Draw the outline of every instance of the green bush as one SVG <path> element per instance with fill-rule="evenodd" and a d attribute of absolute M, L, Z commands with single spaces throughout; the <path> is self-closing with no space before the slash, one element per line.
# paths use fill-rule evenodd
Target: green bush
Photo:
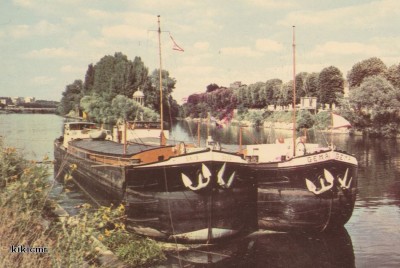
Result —
<path fill-rule="evenodd" d="M 140 237 L 134 234 L 125 232 L 113 232 L 110 236 L 104 239 L 104 244 L 108 246 L 120 259 L 129 264 L 135 267 L 140 266 L 155 264 L 161 261 L 165 260 L 165 256 L 160 247 L 155 241 L 147 238 Z"/>

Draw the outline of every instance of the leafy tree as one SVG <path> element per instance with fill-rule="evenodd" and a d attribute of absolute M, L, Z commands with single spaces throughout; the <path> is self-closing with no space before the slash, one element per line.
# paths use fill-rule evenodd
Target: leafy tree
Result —
<path fill-rule="evenodd" d="M 248 120 L 252 123 L 252 125 L 256 126 L 260 126 L 262 125 L 264 120 L 263 113 L 261 110 L 254 110 L 250 112 L 248 116 Z"/>
<path fill-rule="evenodd" d="M 307 74 L 307 75 L 305 80 L 303 89 L 305 93 L 305 96 L 310 97 L 317 97 L 318 93 L 318 80 L 319 74 L 314 72 L 315 73 Z"/>
<path fill-rule="evenodd" d="M 136 119 L 141 120 L 143 116 L 143 120 L 159 120 L 159 115 L 151 109 L 142 106 L 135 101 L 123 95 L 118 95 L 113 99 L 111 103 L 104 100 L 99 94 L 94 94 L 83 97 L 81 101 L 81 106 L 87 111 L 89 111 L 89 114 L 92 120 L 103 123 L 114 124 L 119 120 L 134 120 Z"/>
<path fill-rule="evenodd" d="M 151 76 L 148 75 L 148 68 L 145 66 L 140 57 L 136 57 L 132 62 L 124 54 L 117 52 L 113 56 L 109 55 L 105 56 L 95 65 L 89 64 L 85 77 L 85 83 L 75 81 L 73 85 L 69 85 L 63 93 L 63 98 L 59 108 L 61 114 L 65 114 L 79 106 L 80 101 L 86 112 L 87 111 L 94 121 L 103 122 L 114 122 L 121 117 L 121 113 L 128 111 L 132 119 L 131 111 L 136 104 L 132 106 L 127 106 L 131 102 L 126 100 L 124 105 L 121 96 L 130 99 L 135 91 L 141 89 L 145 95 L 144 105 L 159 112 L 160 108 L 159 85 L 159 79 L 158 70 L 155 70 Z M 176 80 L 170 77 L 168 72 L 163 70 L 163 90 L 164 118 L 175 118 L 179 112 L 179 106 L 176 101 L 172 98 L 171 94 L 175 86 Z M 112 103 L 118 104 L 115 108 Z M 117 100 L 113 100 L 118 96 Z M 135 112 L 138 109 L 134 108 Z"/>
<path fill-rule="evenodd" d="M 279 98 L 277 103 L 278 105 L 285 106 L 292 105 L 293 101 L 293 82 L 291 81 L 284 83 L 281 88 Z"/>
<path fill-rule="evenodd" d="M 313 117 L 309 111 L 307 110 L 302 110 L 298 112 L 296 118 L 296 124 L 297 130 L 304 129 L 304 128 L 308 129 L 310 128 L 314 125 L 314 121 Z"/>
<path fill-rule="evenodd" d="M 318 77 L 318 95 L 320 103 L 327 104 L 333 104 L 333 103 L 337 104 L 336 95 L 338 93 L 344 93 L 344 79 L 342 73 L 337 67 L 331 66 L 323 69 L 320 73 Z"/>
<path fill-rule="evenodd" d="M 209 93 L 210 93 L 218 89 L 219 87 L 217 84 L 213 83 L 211 85 L 210 83 L 207 87 L 207 88 L 206 92 Z"/>
<path fill-rule="evenodd" d="M 160 112 L 160 94 L 159 69 L 154 70 L 149 79 L 151 83 L 150 85 L 144 93 L 145 95 L 145 104 L 154 110 Z M 163 110 L 164 118 L 167 119 L 170 111 L 167 109 L 170 107 L 170 103 L 168 103 L 176 83 L 175 79 L 170 77 L 168 71 L 164 70 L 162 72 L 162 78 L 163 102 Z M 177 113 L 172 116 L 177 116 Z"/>
<path fill-rule="evenodd" d="M 296 78 L 296 103 L 300 103 L 301 96 L 302 97 L 306 96 L 306 83 L 308 75 L 308 73 L 304 72 L 300 72 L 302 73 L 297 74 L 295 78 Z"/>
<path fill-rule="evenodd" d="M 111 89 L 111 84 L 113 79 L 114 67 L 114 57 L 109 55 L 108 55 L 106 56 L 105 56 L 96 64 L 95 69 L 95 73 L 94 77 L 95 77 L 93 85 L 93 89 L 94 93 L 97 93 L 101 95 L 107 95 L 104 93 L 110 93 Z M 108 96 L 109 97 L 111 102 L 112 97 Z"/>
<path fill-rule="evenodd" d="M 83 82 L 80 80 L 76 80 L 71 84 L 67 85 L 65 90 L 62 94 L 63 96 L 60 102 L 60 104 L 58 108 L 58 112 L 63 115 L 67 114 L 71 111 L 76 111 L 77 108 L 79 108 L 80 99 L 82 98 L 83 94 Z"/>
<path fill-rule="evenodd" d="M 251 96 L 249 96 L 248 92 L 248 88 L 245 86 L 243 86 L 237 89 L 237 97 L 238 103 L 241 103 L 244 107 L 249 108 L 251 107 Z"/>
<path fill-rule="evenodd" d="M 90 64 L 88 67 L 85 77 L 84 86 L 84 92 L 85 94 L 89 94 L 89 92 L 93 90 L 95 75 L 95 70 L 93 64 Z"/>
<path fill-rule="evenodd" d="M 250 106 L 253 108 L 261 108 L 265 107 L 266 101 L 266 100 L 263 93 L 265 92 L 265 83 L 261 82 L 258 82 L 254 84 L 250 84 L 247 88 L 247 90 L 250 96 L 251 102 Z"/>
<path fill-rule="evenodd" d="M 326 112 L 321 112 L 317 113 L 314 119 L 315 122 L 314 127 L 316 129 L 320 130 L 329 128 L 332 124 L 332 116 L 330 112 L 328 112 L 324 111 Z"/>
<path fill-rule="evenodd" d="M 398 110 L 400 109 L 400 90 L 394 87 L 383 76 L 374 76 L 365 78 L 361 85 L 349 92 L 349 101 L 355 111 L 356 119 L 356 123 L 361 127 L 368 127 L 371 133 L 381 135 L 388 137 L 393 137 L 397 134 L 400 121 Z"/>
<path fill-rule="evenodd" d="M 398 65 L 392 65 L 392 66 L 388 68 L 387 74 L 386 76 L 388 81 L 395 87 L 400 89 L 400 64 Z"/>
<path fill-rule="evenodd" d="M 281 88 L 282 84 L 282 80 L 278 79 L 271 79 L 265 82 L 265 95 L 266 105 L 276 105 L 276 94 L 278 94 Z"/>
<path fill-rule="evenodd" d="M 347 76 L 347 79 L 349 83 L 350 88 L 356 87 L 360 86 L 360 85 L 365 78 L 368 77 L 376 75 L 385 75 L 387 69 L 386 65 L 382 62 L 382 60 L 376 57 L 373 57 L 362 61 L 355 64 L 349 72 Z"/>

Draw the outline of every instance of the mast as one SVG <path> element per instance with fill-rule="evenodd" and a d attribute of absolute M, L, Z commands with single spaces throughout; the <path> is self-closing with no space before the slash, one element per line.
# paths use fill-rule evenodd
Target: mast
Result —
<path fill-rule="evenodd" d="M 333 113 L 331 110 L 331 147 L 332 151 L 334 147 L 333 144 L 333 128 L 334 124 L 333 119 Z"/>
<path fill-rule="evenodd" d="M 241 155 L 242 151 L 242 126 L 239 126 L 239 152 Z"/>
<path fill-rule="evenodd" d="M 159 77 L 160 97 L 160 120 L 161 126 L 160 141 L 160 145 L 164 145 L 163 143 L 164 138 L 163 125 L 163 99 L 162 80 L 162 65 L 161 46 L 161 36 L 160 19 L 160 15 L 158 15 L 158 29 L 159 57 L 159 64 L 160 62 L 159 71 Z"/>
<path fill-rule="evenodd" d="M 125 118 L 124 121 L 124 141 L 123 154 L 126 155 L 127 149 L 127 123 Z"/>
<path fill-rule="evenodd" d="M 293 26 L 293 113 L 292 117 L 293 123 L 293 156 L 297 155 L 296 154 L 296 69 L 295 50 L 295 26 Z"/>
<path fill-rule="evenodd" d="M 197 125 L 197 130 L 198 142 L 198 146 L 199 148 L 201 144 L 200 144 L 201 142 L 201 138 L 200 134 L 201 136 L 200 130 L 201 132 L 200 127 L 201 119 L 200 119 Z"/>

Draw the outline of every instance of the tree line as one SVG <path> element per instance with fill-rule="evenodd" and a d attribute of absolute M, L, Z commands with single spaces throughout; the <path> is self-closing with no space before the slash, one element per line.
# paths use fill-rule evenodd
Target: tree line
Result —
<path fill-rule="evenodd" d="M 120 52 L 116 52 L 113 56 L 107 55 L 100 59 L 98 63 L 88 65 L 84 81 L 78 79 L 66 86 L 64 91 L 57 111 L 62 115 L 70 114 L 80 110 L 88 114 L 91 120 L 95 122 L 113 124 L 120 120 L 159 120 L 160 108 L 159 70 L 155 70 L 150 74 L 140 57 L 135 57 L 133 61 L 129 60 L 126 55 Z M 174 118 L 178 116 L 179 110 L 179 106 L 173 98 L 171 94 L 175 88 L 176 80 L 170 77 L 168 71 L 164 70 L 162 72 L 163 108 L 164 118 Z M 144 94 L 144 106 L 142 106 L 132 99 L 133 93 L 140 89 Z"/>
<path fill-rule="evenodd" d="M 311 73 L 303 72 L 296 74 L 296 104 L 300 103 L 300 97 L 317 97 L 319 106 L 324 105 L 332 106 L 332 104 L 339 106 L 341 113 L 352 122 L 356 128 L 367 132 L 373 135 L 379 135 L 390 137 L 397 135 L 400 124 L 400 64 L 388 67 L 377 56 L 355 63 L 345 79 L 342 72 L 336 66 L 330 66 L 323 69 L 318 73 Z M 278 106 L 288 106 L 293 104 L 293 81 L 284 82 L 280 79 L 275 78 L 262 82 L 257 82 L 253 84 L 232 88 L 221 87 L 216 84 L 210 84 L 204 93 L 190 95 L 182 109 L 184 117 L 206 117 L 209 112 L 215 117 L 222 118 L 230 114 L 233 109 L 237 109 L 239 114 L 246 113 L 248 109 L 265 108 L 269 105 Z M 344 91 L 346 79 L 349 87 L 349 97 L 344 99 Z"/>

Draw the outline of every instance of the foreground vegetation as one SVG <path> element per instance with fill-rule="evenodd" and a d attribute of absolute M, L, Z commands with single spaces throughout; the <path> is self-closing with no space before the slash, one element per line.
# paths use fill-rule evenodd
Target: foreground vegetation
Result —
<path fill-rule="evenodd" d="M 81 267 L 85 265 L 99 266 L 98 258 L 99 250 L 94 237 L 101 241 L 126 263 L 136 267 L 155 263 L 165 258 L 163 253 L 157 243 L 152 240 L 139 237 L 125 231 L 124 218 L 124 207 L 120 206 L 116 208 L 104 207 L 95 210 L 88 205 L 84 205 L 79 215 L 67 217 L 64 221 L 59 221 L 52 213 L 55 203 L 47 197 L 53 183 L 48 179 L 49 175 L 48 168 L 33 162 L 26 161 L 16 149 L 4 146 L 0 139 L 0 263 L 0 267 Z M 19 246 L 24 247 L 23 253 L 17 253 L 14 248 Z M 40 253 L 30 253 L 25 251 L 28 247 Z"/>

